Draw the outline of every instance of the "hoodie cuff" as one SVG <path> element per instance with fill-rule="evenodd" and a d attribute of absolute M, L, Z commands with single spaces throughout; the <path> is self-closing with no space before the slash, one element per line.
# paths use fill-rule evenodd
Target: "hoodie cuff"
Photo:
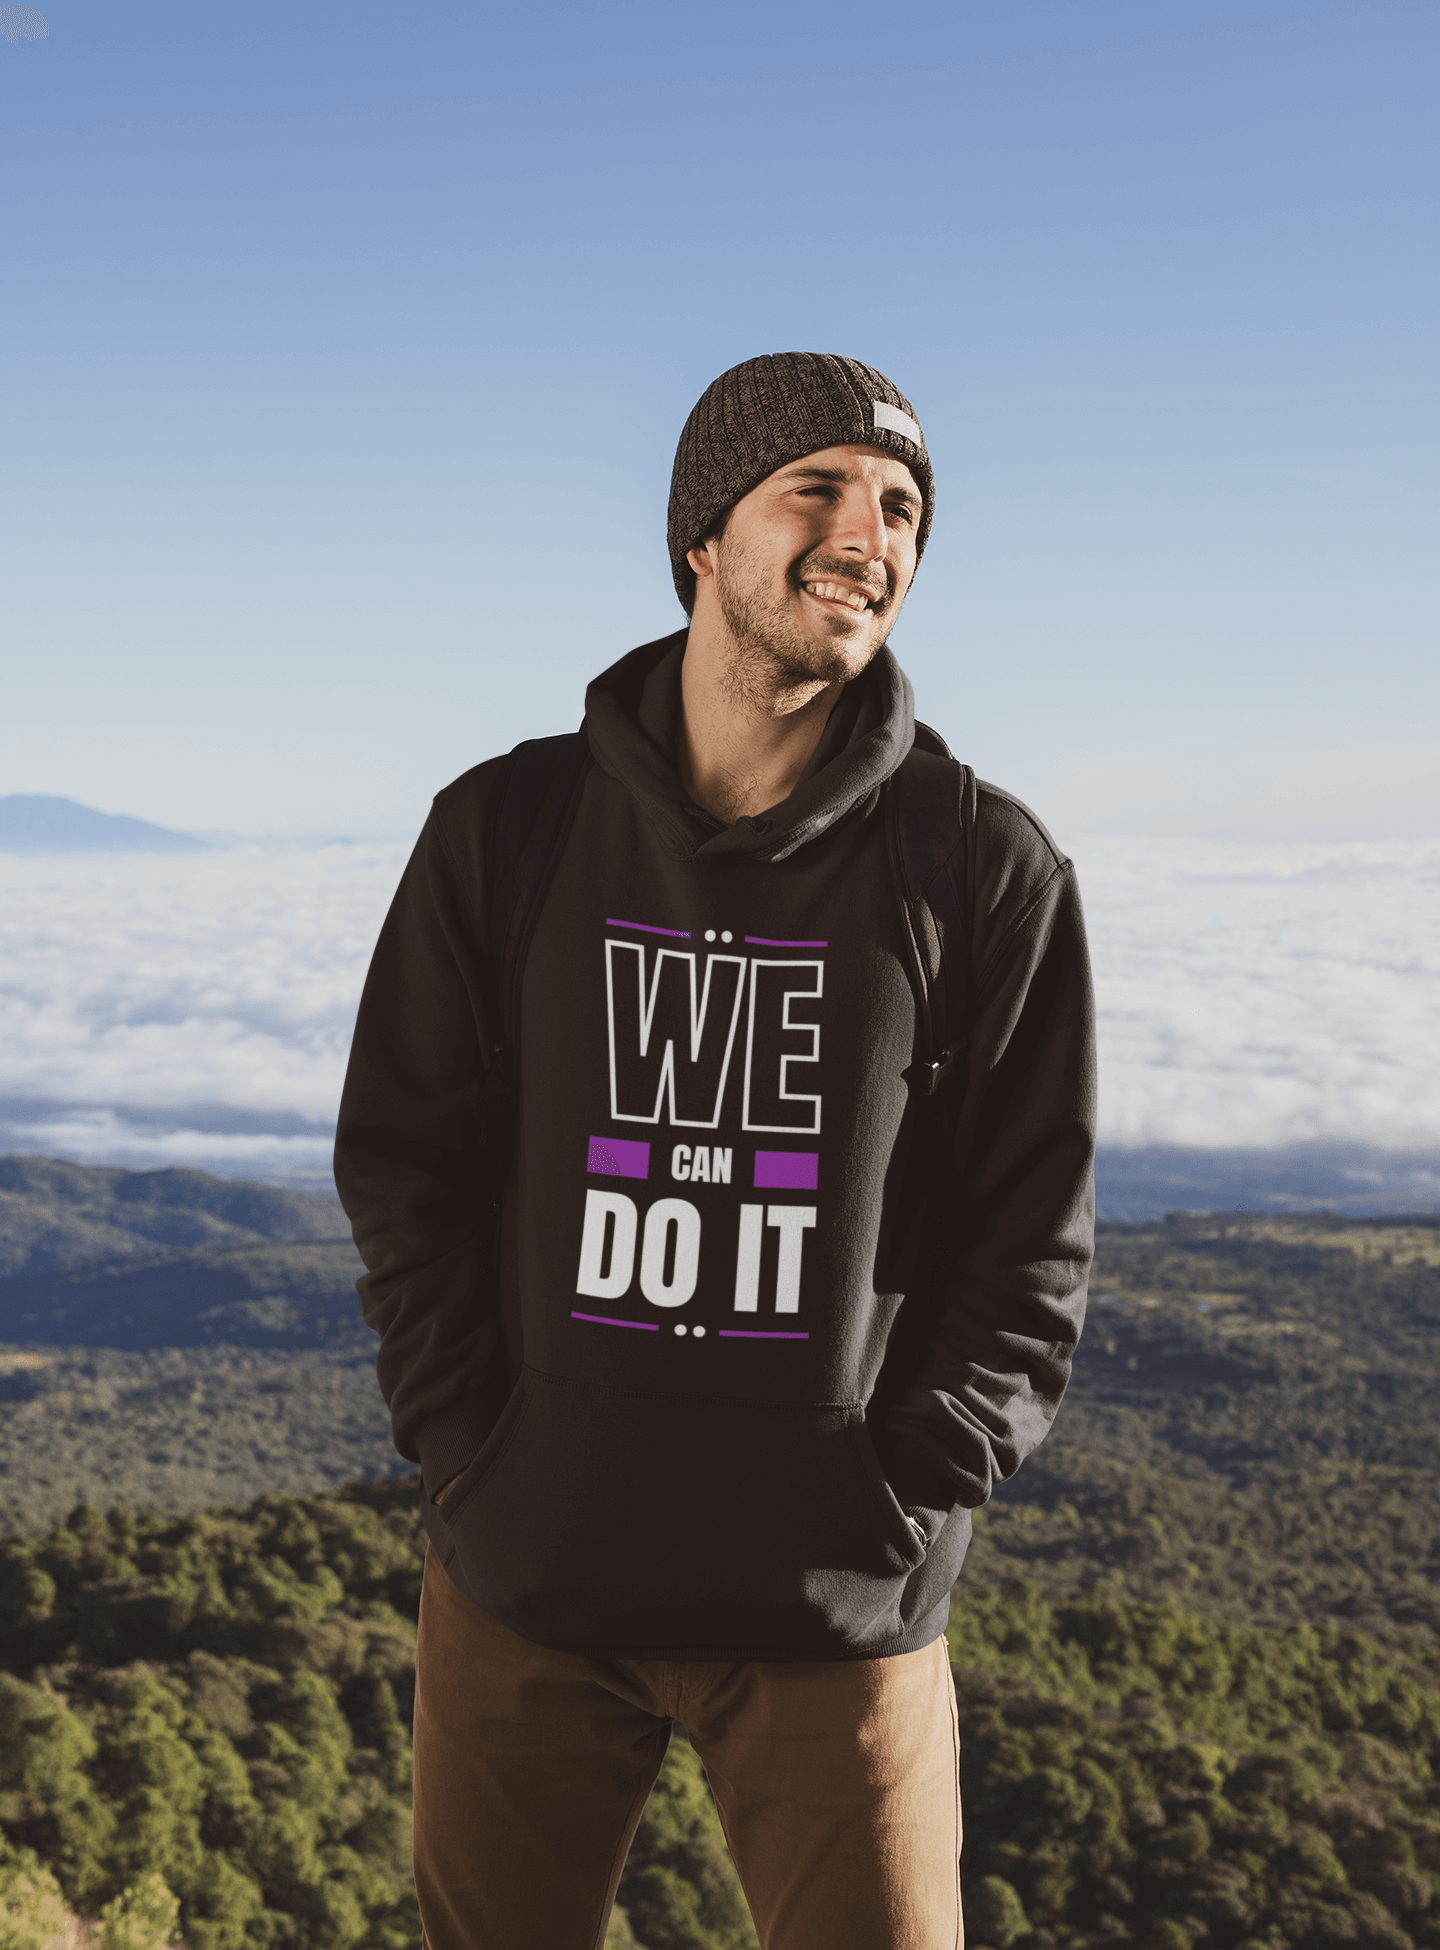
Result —
<path fill-rule="evenodd" d="M 436 1492 L 465 1469 L 478 1453 L 488 1434 L 490 1424 L 479 1395 L 469 1394 L 457 1397 L 423 1423 L 414 1438 L 420 1461 L 424 1493 L 432 1502 Z"/>

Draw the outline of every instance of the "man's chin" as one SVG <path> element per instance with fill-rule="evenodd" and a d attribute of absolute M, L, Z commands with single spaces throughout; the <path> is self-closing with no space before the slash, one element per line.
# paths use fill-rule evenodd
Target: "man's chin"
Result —
<path fill-rule="evenodd" d="M 807 634 L 814 644 L 817 657 L 823 661 L 844 662 L 854 673 L 866 667 L 883 643 L 886 634 L 873 615 L 852 619 L 825 619 L 825 628 Z"/>
<path fill-rule="evenodd" d="M 797 687 L 818 681 L 826 685 L 847 683 L 862 673 L 878 652 L 882 642 L 863 638 L 817 643 L 808 653 L 786 659 L 783 675 L 790 686 Z"/>
<path fill-rule="evenodd" d="M 769 683 L 789 694 L 813 692 L 815 687 L 844 684 L 861 674 L 874 658 L 885 639 L 875 615 L 816 614 L 816 606 L 803 600 L 798 614 L 793 606 L 787 613 L 766 612 L 760 605 L 749 606 L 722 586 L 720 593 L 721 610 L 728 632 L 743 662 L 769 666 Z"/>

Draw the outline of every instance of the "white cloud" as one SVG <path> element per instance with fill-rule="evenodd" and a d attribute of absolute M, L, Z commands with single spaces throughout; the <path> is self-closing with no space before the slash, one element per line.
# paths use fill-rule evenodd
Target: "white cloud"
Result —
<path fill-rule="evenodd" d="M 0 1120 L 0 1153 L 6 1150 L 149 1170 L 172 1165 L 212 1171 L 219 1175 L 330 1183 L 333 1135 L 288 1135 L 272 1132 L 243 1132 L 195 1128 L 183 1119 L 135 1121 L 109 1108 L 48 1109 L 44 1112 Z"/>
<path fill-rule="evenodd" d="M 189 856 L 88 856 L 72 860 L 1 857 L 0 1097 L 89 1105 L 124 1105 L 159 1110 L 205 1105 L 326 1122 L 333 1121 L 358 997 L 373 943 L 409 847 L 388 842 L 289 848 L 248 847 Z"/>
<path fill-rule="evenodd" d="M 1096 839 L 1074 847 L 1089 918 L 1101 1024 L 1102 1132 L 1110 1142 L 1261 1146 L 1324 1138 L 1386 1146 L 1434 1146 L 1440 1133 L 1440 843 L 1278 844 Z"/>
<path fill-rule="evenodd" d="M 323 1172 L 363 972 L 409 845 L 370 842 L 316 847 L 243 848 L 185 857 L 0 858 L 0 1100 L 8 1100 L 7 1144 L 123 1163 L 194 1162 L 224 1171 Z M 1102 1134 L 1111 1143 L 1258 1147 L 1324 1137 L 1391 1147 L 1440 1144 L 1440 843 L 1321 845 L 1091 839 L 1074 847 L 1089 919 L 1102 1027 Z"/>

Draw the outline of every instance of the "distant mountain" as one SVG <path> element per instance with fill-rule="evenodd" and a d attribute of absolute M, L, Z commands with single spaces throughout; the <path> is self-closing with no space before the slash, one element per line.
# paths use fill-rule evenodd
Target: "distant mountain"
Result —
<path fill-rule="evenodd" d="M 298 1492 L 401 1470 L 375 1374 L 376 1337 L 362 1322 L 355 1284 L 362 1267 L 337 1198 L 215 1178 L 192 1170 L 125 1171 L 33 1157 L 0 1157 L 0 1640 L 7 1621 L 5 1536 L 56 1523 L 81 1495 L 164 1509 L 198 1508 L 265 1493 Z M 3 1866 L 0 1861 L 0 1943 L 4 1937 Z"/>
<path fill-rule="evenodd" d="M 136 1255 L 152 1257 L 156 1249 L 235 1248 L 313 1241 L 349 1240 L 349 1226 L 335 1196 L 293 1192 L 178 1168 L 141 1172 L 79 1165 L 63 1160 L 12 1155 L 0 1159 L 0 1280 L 31 1272 L 122 1262 Z"/>
<path fill-rule="evenodd" d="M 0 1280 L 0 1344 L 139 1351 L 182 1348 L 323 1349 L 372 1364 L 377 1341 L 360 1314 L 355 1282 L 364 1269 L 355 1247 L 346 1240 L 243 1247 L 204 1246 L 72 1270 L 31 1271 Z"/>
<path fill-rule="evenodd" d="M 209 843 L 196 837 L 128 816 L 105 814 L 61 796 L 14 794 L 0 796 L 0 852 L 23 854 L 64 854 L 102 852 L 185 852 L 208 849 Z"/>
<path fill-rule="evenodd" d="M 1402 1151 L 1330 1140 L 1313 1140 L 1282 1146 L 1230 1149 L 1168 1145 L 1101 1145 L 1096 1162 L 1097 1216 L 1107 1222 L 1143 1222 L 1163 1217 L 1167 1212 L 1332 1212 L 1354 1214 L 1440 1213 L 1440 1150 Z"/>
<path fill-rule="evenodd" d="M 354 1284 L 363 1269 L 338 1199 L 231 1181 L 184 1169 L 139 1172 L 78 1166 L 58 1159 L 0 1157 L 0 1346 L 22 1344 L 138 1350 L 219 1347 L 316 1349 L 373 1358 L 373 1336 L 360 1319 Z"/>

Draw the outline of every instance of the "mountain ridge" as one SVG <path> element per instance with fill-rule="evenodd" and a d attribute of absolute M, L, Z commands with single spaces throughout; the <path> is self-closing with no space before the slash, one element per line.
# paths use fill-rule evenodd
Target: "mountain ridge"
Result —
<path fill-rule="evenodd" d="M 259 1245 L 349 1240 L 351 1232 L 334 1194 L 291 1191 L 179 1167 L 136 1171 L 12 1153 L 0 1158 L 0 1281 L 42 1272 L 122 1262 L 163 1249 L 230 1248 Z"/>
<path fill-rule="evenodd" d="M 61 795 L 0 794 L 0 852 L 16 854 L 63 854 L 152 852 L 173 853 L 212 850 L 212 843 L 193 835 L 129 816 L 107 814 Z"/>

